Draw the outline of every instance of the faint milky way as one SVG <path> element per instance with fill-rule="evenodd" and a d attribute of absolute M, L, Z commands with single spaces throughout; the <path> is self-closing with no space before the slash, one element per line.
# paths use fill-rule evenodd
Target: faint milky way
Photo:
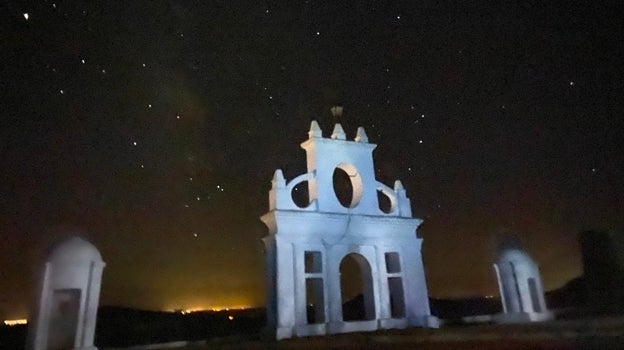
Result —
<path fill-rule="evenodd" d="M 617 10 L 591 2 L 560 7 L 551 4 L 441 5 L 411 1 L 339 2 L 298 1 L 281 6 L 269 3 L 146 1 L 118 2 L 37 2 L 8 6 L 9 27 L 3 34 L 1 159 L 3 172 L 0 220 L 2 266 L 0 318 L 25 316 L 32 273 L 47 246 L 65 233 L 80 229 L 101 251 L 106 263 L 101 303 L 154 309 L 264 304 L 264 256 L 261 241 L 267 230 L 257 218 L 267 210 L 267 197 L 273 171 L 280 167 L 288 180 L 305 171 L 305 156 L 298 144 L 306 139 L 310 120 L 317 119 L 327 136 L 338 121 L 352 139 L 358 126 L 365 127 L 371 143 L 376 143 L 376 175 L 383 184 L 403 180 L 416 217 L 426 219 L 418 234 L 424 238 L 423 254 L 431 296 L 452 296 L 497 293 L 491 262 L 494 234 L 504 228 L 517 232 L 541 268 L 546 289 L 558 287 L 581 272 L 576 233 L 583 228 L 621 228 L 624 224 L 624 139 L 622 69 L 623 44 L 617 36 L 622 22 Z M 331 115 L 330 106 L 344 105 L 343 115 Z"/>

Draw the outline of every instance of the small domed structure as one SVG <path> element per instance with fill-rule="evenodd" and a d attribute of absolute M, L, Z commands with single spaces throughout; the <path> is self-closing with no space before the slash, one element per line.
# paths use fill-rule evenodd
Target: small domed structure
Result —
<path fill-rule="evenodd" d="M 498 316 L 499 321 L 505 323 L 512 323 L 531 322 L 547 320 L 553 317 L 552 313 L 548 311 L 546 306 L 544 296 L 539 270 L 536 264 L 522 248 L 514 244 L 502 244 L 494 264 L 494 268 L 497 276 L 503 309 L 503 313 Z"/>
<path fill-rule="evenodd" d="M 44 267 L 38 296 L 30 320 L 29 333 L 27 349 L 71 349 L 92 350 L 97 349 L 93 344 L 102 273 L 105 264 L 97 248 L 82 238 L 73 236 L 53 246 Z"/>

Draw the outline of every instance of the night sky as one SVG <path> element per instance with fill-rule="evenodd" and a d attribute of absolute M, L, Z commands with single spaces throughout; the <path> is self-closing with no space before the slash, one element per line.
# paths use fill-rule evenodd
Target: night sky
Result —
<path fill-rule="evenodd" d="M 100 304 L 162 310 L 167 309 L 264 305 L 264 252 L 260 239 L 268 232 L 258 217 L 268 210 L 268 192 L 274 169 L 281 168 L 288 180 L 305 172 L 305 154 L 298 145 L 306 139 L 310 121 L 316 119 L 328 136 L 336 121 L 341 122 L 351 140 L 361 125 L 375 144 L 377 179 L 389 185 L 401 178 L 410 198 L 414 216 L 425 219 L 417 234 L 424 238 L 423 255 L 431 297 L 498 294 L 492 264 L 497 235 L 505 230 L 516 234 L 540 266 L 546 289 L 557 288 L 583 271 L 576 236 L 581 229 L 624 228 L 623 10 L 600 2 L 572 2 L 563 7 L 524 1 L 482 6 L 470 1 L 441 5 L 436 1 L 289 1 L 287 6 L 262 1 L 47 1 L 3 5 L 0 29 L 0 152 L 0 319 L 26 317 L 34 275 L 52 241 L 79 231 L 100 249 L 106 264 Z M 345 106 L 339 120 L 330 114 L 331 105 Z"/>

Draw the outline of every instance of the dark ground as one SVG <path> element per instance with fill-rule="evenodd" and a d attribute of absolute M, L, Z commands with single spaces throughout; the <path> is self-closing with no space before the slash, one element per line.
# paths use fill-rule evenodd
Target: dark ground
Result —
<path fill-rule="evenodd" d="M 563 320 L 527 325 L 495 325 L 489 324 L 474 326 L 456 325 L 443 327 L 437 330 L 421 329 L 394 330 L 291 339 L 279 341 L 261 339 L 259 333 L 235 334 L 247 322 L 242 320 L 225 334 L 208 338 L 190 337 L 188 344 L 177 344 L 177 349 L 293 349 L 472 349 L 503 349 L 507 350 L 526 349 L 624 349 L 624 317 L 607 317 L 602 318 L 571 320 Z M 26 327 L 0 327 L 0 349 L 23 349 L 23 343 Z M 117 333 L 118 345 L 95 342 L 100 349 L 118 349 L 130 346 L 132 339 L 131 333 L 155 336 L 158 332 L 145 333 L 145 327 L 139 327 L 129 331 L 123 324 L 119 324 L 117 330 L 125 333 Z M 154 338 L 149 342 L 143 341 L 142 344 L 164 343 L 161 347 L 154 346 L 149 349 L 159 349 L 172 348 L 171 340 L 166 339 L 171 330 L 160 334 L 160 339 Z M 180 329 L 175 325 L 169 329 Z M 138 332 L 143 328 L 143 333 Z"/>
<path fill-rule="evenodd" d="M 191 313 L 147 311 L 116 307 L 100 307 L 98 315 L 95 343 L 100 349 L 115 349 L 150 344 L 170 344 L 179 348 L 188 342 L 186 349 L 392 349 L 410 348 L 429 349 L 589 349 L 624 349 L 624 316 L 591 316 L 583 306 L 586 297 L 580 293 L 579 283 L 575 280 L 559 290 L 547 293 L 549 305 L 557 306 L 558 321 L 527 325 L 465 325 L 461 317 L 480 314 L 494 314 L 500 312 L 500 300 L 496 298 L 475 297 L 454 300 L 430 299 L 432 313 L 444 320 L 445 326 L 437 330 L 411 329 L 293 339 L 277 342 L 261 336 L 266 320 L 265 309 L 256 309 L 195 312 Z M 27 326 L 0 327 L 0 349 L 24 349 Z M 344 313 L 353 313 L 363 308 L 360 296 L 345 304 Z"/>
<path fill-rule="evenodd" d="M 177 320 L 186 320 L 187 324 L 169 320 L 155 318 L 141 326 L 128 327 L 130 323 L 139 321 L 136 316 L 118 324 L 114 334 L 109 333 L 110 339 L 103 338 L 104 331 L 99 326 L 96 344 L 100 349 L 120 349 L 139 344 L 163 344 L 159 346 L 152 345 L 150 349 L 176 348 L 181 349 L 356 349 L 501 349 L 509 350 L 524 349 L 624 349 L 624 317 L 609 317 L 554 321 L 524 325 L 497 325 L 493 324 L 473 325 L 448 325 L 436 330 L 432 329 L 417 329 L 393 330 L 290 339 L 278 341 L 264 339 L 260 335 L 260 325 L 243 316 L 234 319 L 228 329 L 211 328 L 210 318 L 200 313 L 196 315 L 185 315 Z M 0 349 L 23 349 L 23 342 L 26 332 L 26 326 L 0 327 Z M 214 335 L 201 338 L 201 330 L 196 329 L 197 324 L 202 324 L 206 333 Z M 172 343 L 171 335 L 177 335 L 175 340 L 186 339 L 187 343 Z M 196 333 L 186 338 L 179 338 L 180 332 Z M 214 317 L 228 317 L 223 313 L 213 313 Z M 165 318 L 171 317 L 171 313 L 162 313 Z M 186 328 L 193 323 L 197 323 L 195 327 Z M 160 325 L 170 325 L 163 328 L 155 326 Z"/>
<path fill-rule="evenodd" d="M 215 339 L 187 345 L 181 349 L 285 349 L 453 349 L 503 349 L 508 350 L 531 349 L 624 349 L 624 317 L 564 321 L 556 321 L 530 325 L 500 325 L 456 326 L 444 327 L 438 330 L 416 329 L 396 330 L 302 338 L 274 341 L 247 340 L 243 338 Z"/>

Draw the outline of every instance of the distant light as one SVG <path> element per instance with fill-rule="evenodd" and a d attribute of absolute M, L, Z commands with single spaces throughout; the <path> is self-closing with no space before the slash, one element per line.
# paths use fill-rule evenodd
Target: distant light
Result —
<path fill-rule="evenodd" d="M 144 63 L 143 62 L 142 67 L 146 67 L 146 64 Z"/>
<path fill-rule="evenodd" d="M 135 142 L 137 141 L 133 142 L 133 146 L 137 146 L 137 142 Z"/>
<path fill-rule="evenodd" d="M 419 144 L 422 144 L 423 142 L 423 140 L 419 140 Z"/>
<path fill-rule="evenodd" d="M 180 119 L 180 115 L 176 115 L 176 119 Z"/>
<path fill-rule="evenodd" d="M 574 81 L 570 81 L 569 84 L 570 86 L 574 86 L 575 84 L 575 82 Z"/>
<path fill-rule="evenodd" d="M 321 34 L 320 33 L 318 30 L 316 33 L 317 36 Z"/>
<path fill-rule="evenodd" d="M 230 315 L 229 317 L 228 315 L 228 319 L 231 321 L 234 320 L 234 317 Z"/>
<path fill-rule="evenodd" d="M 60 92 L 60 94 L 64 94 L 64 90 L 61 89 Z"/>
<path fill-rule="evenodd" d="M 148 104 L 148 108 L 152 108 L 152 104 Z"/>
<path fill-rule="evenodd" d="M 81 59 L 81 63 L 84 64 L 85 64 L 85 60 L 83 59 Z"/>
<path fill-rule="evenodd" d="M 23 13 L 23 18 L 24 16 L 25 20 L 28 20 L 29 18 L 29 14 L 27 13 Z"/>
<path fill-rule="evenodd" d="M 27 324 L 27 319 L 15 319 L 13 320 L 4 320 L 4 324 L 7 326 L 23 325 Z"/>

